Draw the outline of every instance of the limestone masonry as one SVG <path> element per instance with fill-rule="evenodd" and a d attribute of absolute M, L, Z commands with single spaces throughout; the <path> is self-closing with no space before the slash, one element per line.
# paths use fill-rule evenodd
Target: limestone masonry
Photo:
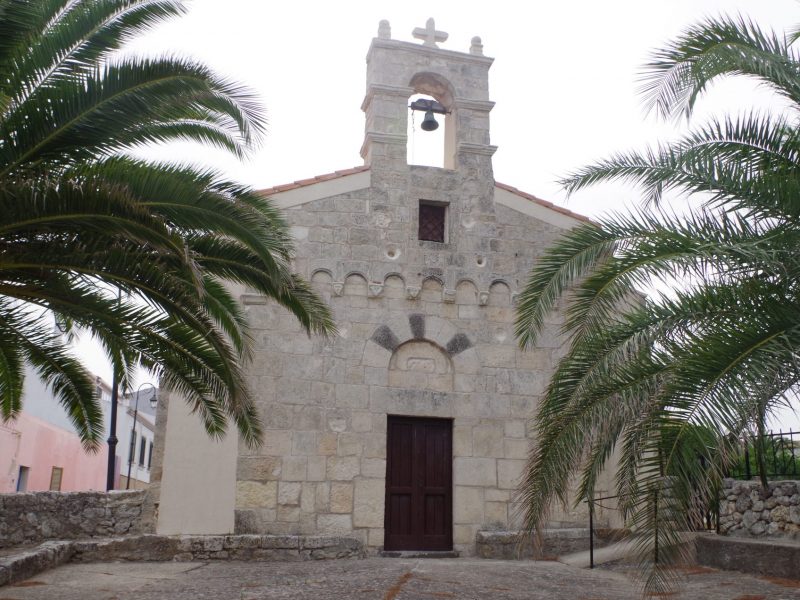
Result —
<path fill-rule="evenodd" d="M 121 492 L 38 492 L 7 494 L 0 495 L 0 548 L 23 544 L 37 543 L 49 539 L 63 540 L 80 538 L 117 536 L 141 531 L 141 517 L 145 491 L 125 491 Z"/>
<path fill-rule="evenodd" d="M 266 427 L 265 444 L 255 451 L 206 440 L 178 397 L 159 418 L 165 438 L 161 480 L 157 532 L 164 533 L 321 534 L 354 536 L 373 551 L 384 547 L 390 533 L 405 547 L 437 542 L 473 555 L 477 532 L 487 527 L 513 529 L 519 526 L 513 497 L 531 444 L 528 424 L 562 350 L 561 316 L 551 315 L 537 348 L 520 352 L 514 338 L 514 302 L 537 258 L 562 232 L 581 223 L 582 218 L 494 181 L 489 130 L 490 101 L 487 76 L 493 59 L 483 56 L 480 38 L 473 38 L 469 54 L 436 47 L 443 39 L 432 23 L 417 32 L 425 44 L 393 40 L 384 21 L 367 54 L 366 123 L 362 154 L 365 166 L 266 190 L 291 224 L 297 247 L 295 266 L 332 305 L 340 335 L 330 340 L 307 336 L 283 309 L 244 289 L 241 294 L 257 345 L 248 378 Z M 408 101 L 413 94 L 427 94 L 444 106 L 444 169 L 406 164 Z M 430 437 L 423 453 L 406 456 L 424 424 L 389 449 L 393 417 L 447 419 L 439 442 Z M 444 208 L 443 242 L 420 240 L 420 204 Z M 554 519 L 586 525 L 585 513 L 555 514 Z M 397 437 L 415 427 L 409 419 L 396 424 Z M 391 476 L 387 486 L 387 457 Z"/>
<path fill-rule="evenodd" d="M 720 497 L 720 533 L 736 536 L 759 537 L 777 537 L 800 539 L 800 481 L 774 481 L 769 483 L 768 489 L 764 490 L 759 481 L 738 481 L 731 479 L 724 479 Z"/>

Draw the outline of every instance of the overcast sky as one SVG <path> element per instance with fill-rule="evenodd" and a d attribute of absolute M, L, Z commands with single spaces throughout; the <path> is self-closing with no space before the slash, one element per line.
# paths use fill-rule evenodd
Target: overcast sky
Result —
<path fill-rule="evenodd" d="M 381 19 L 390 20 L 393 38 L 412 42 L 411 30 L 431 17 L 450 36 L 441 48 L 467 52 L 472 36 L 482 37 L 485 54 L 496 59 L 490 73 L 490 98 L 497 103 L 491 114 L 491 137 L 498 150 L 494 158 L 495 179 L 560 204 L 566 201 L 555 180 L 569 171 L 614 151 L 638 147 L 671 134 L 671 127 L 645 115 L 636 91 L 638 75 L 650 52 L 704 16 L 741 13 L 782 31 L 800 22 L 800 5 L 794 0 L 626 0 L 539 2 L 431 1 L 426 4 L 394 1 L 294 2 L 269 3 L 253 0 L 191 0 L 189 14 L 158 29 L 135 46 L 141 52 L 172 51 L 200 58 L 220 72 L 250 86 L 262 97 L 269 119 L 269 132 L 261 149 L 243 165 L 224 155 L 180 147 L 184 159 L 215 164 L 237 179 L 262 188 L 362 164 L 360 153 L 365 118 L 360 108 L 365 93 L 365 56 Z M 569 199 L 569 208 L 590 215 L 636 200 L 635 192 L 597 188 Z M 752 104 L 751 85 L 739 82 L 713 90 L 708 103 L 700 106 L 699 121 L 707 110 L 718 112 Z M 174 148 L 163 156 L 175 157 Z"/>
<path fill-rule="evenodd" d="M 499 147 L 494 159 L 495 179 L 590 216 L 633 205 L 638 197 L 633 189 L 605 186 L 579 193 L 568 201 L 554 180 L 581 166 L 616 151 L 637 148 L 675 134 L 673 127 L 644 114 L 637 93 L 637 77 L 650 52 L 704 16 L 743 13 L 763 26 L 785 31 L 800 23 L 800 5 L 794 0 L 626 0 L 539 2 L 457 0 L 417 3 L 405 1 L 269 2 L 250 0 L 191 0 L 189 14 L 159 28 L 133 45 L 136 51 L 152 54 L 167 52 L 192 56 L 259 92 L 269 116 L 269 132 L 261 148 L 244 164 L 217 152 L 182 145 L 149 153 L 218 167 L 234 179 L 262 188 L 362 164 L 360 153 L 365 117 L 360 109 L 365 90 L 365 56 L 382 18 L 390 21 L 393 39 L 412 41 L 411 31 L 432 16 L 449 37 L 441 48 L 467 52 L 472 36 L 481 36 L 485 54 L 496 59 L 490 73 L 490 98 L 497 103 L 491 114 L 491 142 Z M 771 101 L 745 81 L 717 86 L 699 109 L 697 118 Z M 109 379 L 109 369 L 97 363 L 99 373 Z"/>

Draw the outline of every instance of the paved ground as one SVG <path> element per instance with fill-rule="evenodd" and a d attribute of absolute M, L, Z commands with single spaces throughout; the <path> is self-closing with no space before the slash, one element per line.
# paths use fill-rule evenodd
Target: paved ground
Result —
<path fill-rule="evenodd" d="M 624 571 L 601 569 L 590 571 L 552 562 L 521 562 L 468 559 L 435 559 L 423 560 L 370 558 L 372 559 L 286 563 L 267 562 L 159 563 L 103 563 L 66 565 L 15 585 L 0 588 L 0 600 L 147 600 L 167 598 L 173 600 L 339 599 L 390 600 L 428 599 L 625 600 L 639 597 Z M 686 571 L 683 591 L 669 597 L 679 599 L 728 600 L 800 599 L 800 581 L 762 579 L 742 574 L 699 568 Z"/>

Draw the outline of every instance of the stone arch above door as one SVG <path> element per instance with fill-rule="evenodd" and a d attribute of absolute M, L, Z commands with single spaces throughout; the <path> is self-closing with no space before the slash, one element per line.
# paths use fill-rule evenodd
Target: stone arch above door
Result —
<path fill-rule="evenodd" d="M 413 339 L 397 346 L 391 355 L 388 367 L 388 387 L 397 387 L 445 392 L 453 391 L 454 370 L 451 359 L 446 350 L 436 344 L 424 339 Z"/>
<path fill-rule="evenodd" d="M 414 358 L 412 350 L 419 350 L 419 358 L 434 361 L 430 364 L 424 360 L 412 362 L 414 367 L 430 369 L 432 364 L 437 369 L 441 368 L 440 356 L 452 366 L 450 373 L 476 373 L 479 367 L 477 355 L 472 340 L 465 334 L 459 331 L 448 321 L 439 317 L 418 313 L 407 315 L 398 315 L 376 328 L 365 346 L 363 360 L 365 366 L 383 367 L 400 371 L 403 364 L 408 372 L 408 358 Z M 395 356 L 399 349 L 403 354 Z M 416 345 L 409 345 L 413 341 Z"/>

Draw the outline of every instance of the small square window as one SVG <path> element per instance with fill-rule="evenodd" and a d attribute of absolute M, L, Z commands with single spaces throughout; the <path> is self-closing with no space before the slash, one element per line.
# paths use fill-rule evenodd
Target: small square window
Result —
<path fill-rule="evenodd" d="M 419 226 L 418 239 L 445 243 L 446 204 L 442 204 L 420 201 L 419 208 Z"/>

